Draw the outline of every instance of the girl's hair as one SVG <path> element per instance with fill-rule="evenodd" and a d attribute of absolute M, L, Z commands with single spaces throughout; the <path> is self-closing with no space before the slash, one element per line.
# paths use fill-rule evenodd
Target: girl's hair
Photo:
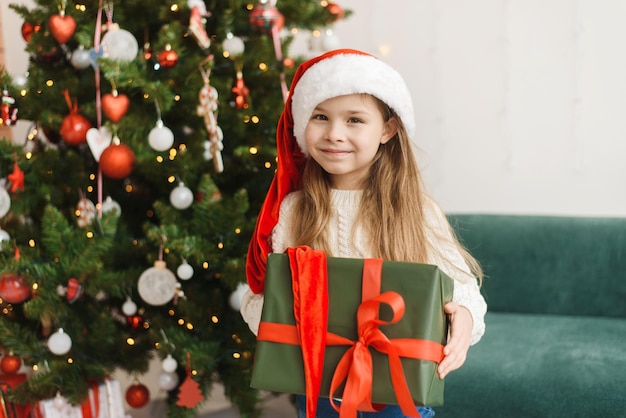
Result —
<path fill-rule="evenodd" d="M 408 135 L 400 118 L 383 102 L 371 95 L 366 95 L 375 99 L 385 121 L 391 121 L 397 125 L 397 134 L 385 144 L 381 144 L 363 184 L 363 194 L 358 217 L 354 225 L 361 225 L 369 241 L 371 255 L 387 260 L 427 263 L 431 253 L 438 249 L 428 247 L 426 224 L 419 221 L 424 218 L 424 201 L 428 199 L 422 183 L 421 177 Z M 332 255 L 332 251 L 327 242 L 325 233 L 331 216 L 330 195 L 330 183 L 328 175 L 314 159 L 307 158 L 302 177 L 302 194 L 296 205 L 297 216 L 293 217 L 293 231 L 296 245 L 307 245 L 325 250 L 327 254 Z M 478 263 L 457 239 L 450 225 L 446 222 L 447 231 L 429 231 L 438 239 L 452 240 L 451 244 L 457 247 L 475 277 L 482 281 L 482 271 Z"/>

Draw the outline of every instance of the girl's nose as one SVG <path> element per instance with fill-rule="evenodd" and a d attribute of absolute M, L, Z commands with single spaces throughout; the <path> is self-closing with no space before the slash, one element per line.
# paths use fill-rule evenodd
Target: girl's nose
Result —
<path fill-rule="evenodd" d="M 345 140 L 345 131 L 343 126 L 339 123 L 330 123 L 326 132 L 326 139 L 330 141 L 340 141 Z"/>

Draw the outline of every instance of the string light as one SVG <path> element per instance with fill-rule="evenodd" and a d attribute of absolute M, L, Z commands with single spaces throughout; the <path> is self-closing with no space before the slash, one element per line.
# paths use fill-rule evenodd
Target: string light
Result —
<path fill-rule="evenodd" d="M 128 337 L 126 340 L 127 344 L 130 346 L 131 346 L 135 345 L 135 341 L 132 337 Z"/>

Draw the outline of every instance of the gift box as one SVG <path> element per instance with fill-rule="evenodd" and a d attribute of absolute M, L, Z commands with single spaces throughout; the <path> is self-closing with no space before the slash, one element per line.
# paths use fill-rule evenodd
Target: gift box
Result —
<path fill-rule="evenodd" d="M 327 286 L 328 306 L 326 344 L 321 382 L 320 396 L 343 399 L 342 406 L 355 390 L 346 387 L 350 375 L 357 380 L 355 387 L 370 386 L 366 395 L 373 403 L 403 405 L 398 396 L 410 396 L 409 402 L 415 405 L 439 406 L 443 404 L 444 381 L 438 378 L 436 371 L 438 363 L 443 357 L 443 350 L 447 337 L 447 320 L 443 306 L 453 298 L 453 280 L 434 265 L 412 263 L 326 257 L 327 281 L 321 280 L 311 286 Z M 252 387 L 277 392 L 307 394 L 305 366 L 301 346 L 302 338 L 308 339 L 306 330 L 301 329 L 308 315 L 317 315 L 325 306 L 313 304 L 298 310 L 303 318 L 296 319 L 298 312 L 294 313 L 294 296 L 298 297 L 292 275 L 294 264 L 293 254 L 270 254 L 268 258 L 264 291 L 264 305 L 259 330 L 251 383 Z M 373 274 L 369 266 L 375 265 Z"/>
<path fill-rule="evenodd" d="M 119 381 L 112 379 L 108 379 L 101 383 L 92 385 L 89 391 L 89 395 L 88 399 L 84 401 L 82 405 L 74 406 L 68 404 L 61 408 L 56 404 L 54 399 L 48 399 L 38 402 L 34 415 L 38 418 L 121 418 L 126 416 L 124 409 L 124 400 Z"/>
<path fill-rule="evenodd" d="M 14 374 L 10 374 L 0 375 L 0 418 L 21 418 L 26 417 L 28 408 L 22 405 L 11 402 L 8 396 L 15 387 L 24 382 L 27 377 L 25 373 L 18 373 Z"/>

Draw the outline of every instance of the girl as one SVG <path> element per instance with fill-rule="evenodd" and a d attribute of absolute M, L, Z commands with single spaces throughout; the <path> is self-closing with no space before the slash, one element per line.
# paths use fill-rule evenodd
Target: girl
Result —
<path fill-rule="evenodd" d="M 305 245 L 324 250 L 330 257 L 370 258 L 434 264 L 454 279 L 454 300 L 444 306 L 450 320 L 450 334 L 438 372 L 440 379 L 463 365 L 469 347 L 483 336 L 486 304 L 478 288 L 483 275 L 478 264 L 456 239 L 443 212 L 424 190 L 411 142 L 415 129 L 412 100 L 406 85 L 399 73 L 375 57 L 356 50 L 335 50 L 307 61 L 299 67 L 293 79 L 291 92 L 277 128 L 278 168 L 260 213 L 248 253 L 247 272 L 250 289 L 243 297 L 241 313 L 253 332 L 257 334 L 263 302 L 263 284 L 267 254 L 271 252 L 283 253 L 288 247 Z M 390 405 L 376 413 L 364 413 L 359 416 L 403 417 L 399 407 Z M 317 417 L 338 417 L 328 400 L 319 398 Z M 304 417 L 305 400 L 299 395 L 297 401 L 299 417 Z M 431 408 L 421 407 L 422 418 L 435 416 Z"/>

